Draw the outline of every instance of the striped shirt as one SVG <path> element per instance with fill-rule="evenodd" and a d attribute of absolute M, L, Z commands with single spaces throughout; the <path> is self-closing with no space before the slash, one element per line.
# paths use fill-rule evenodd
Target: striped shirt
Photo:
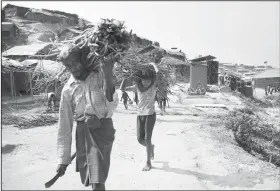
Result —
<path fill-rule="evenodd" d="M 111 118 L 119 102 L 117 92 L 115 91 L 112 102 L 108 101 L 105 94 L 102 83 L 103 81 L 99 73 L 95 72 L 92 72 L 85 81 L 76 80 L 72 75 L 64 87 L 61 94 L 61 98 L 59 114 L 59 119 L 58 132 L 57 145 L 59 164 L 70 164 L 71 160 L 71 151 L 72 135 L 73 121 L 83 121 L 87 115 L 94 115 L 100 118 Z"/>

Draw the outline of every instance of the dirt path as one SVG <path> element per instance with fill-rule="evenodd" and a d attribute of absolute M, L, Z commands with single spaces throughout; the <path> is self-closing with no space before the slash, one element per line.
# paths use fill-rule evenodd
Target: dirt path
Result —
<path fill-rule="evenodd" d="M 181 98 L 174 98 L 167 110 L 169 114 L 164 116 L 158 115 L 153 137 L 153 142 L 155 146 L 155 158 L 153 162 L 154 169 L 149 172 L 141 172 L 145 159 L 145 149 L 139 145 L 136 139 L 136 112 L 134 107 L 124 111 L 124 107 L 121 103 L 113 117 L 116 130 L 116 139 L 113 147 L 110 173 L 107 182 L 107 189 L 130 189 L 134 190 L 153 189 L 268 189 L 280 189 L 280 169 L 269 163 L 261 161 L 247 153 L 236 144 L 230 132 L 224 129 L 219 118 L 213 118 L 212 116 L 222 115 L 225 111 L 218 109 L 195 109 L 188 104 L 188 100 L 181 96 Z M 56 125 L 23 130 L 8 126 L 3 126 L 2 134 L 3 142 L 6 154 L 2 155 L 2 189 L 13 189 L 40 190 L 45 189 L 43 184 L 55 174 L 56 164 Z M 58 190 L 91 190 L 87 188 L 80 184 L 79 174 L 75 172 L 75 165 L 72 164 L 63 178 L 59 179 L 51 189 Z M 214 99 L 208 98 L 205 102 L 218 102 Z M 183 102 L 183 105 L 175 102 Z M 195 103 L 197 99 L 190 102 Z"/>

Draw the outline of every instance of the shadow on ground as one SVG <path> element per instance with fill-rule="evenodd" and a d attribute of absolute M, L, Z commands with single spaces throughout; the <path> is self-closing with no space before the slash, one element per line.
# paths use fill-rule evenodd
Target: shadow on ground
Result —
<path fill-rule="evenodd" d="M 153 169 L 162 170 L 162 171 L 174 173 L 182 175 L 191 175 L 195 176 L 200 180 L 204 180 L 211 181 L 213 184 L 222 186 L 237 187 L 243 187 L 250 188 L 256 185 L 257 184 L 261 184 L 263 183 L 263 179 L 258 174 L 250 172 L 238 172 L 226 175 L 226 176 L 213 175 L 201 173 L 183 169 L 177 168 L 173 168 L 169 166 L 169 162 L 160 161 L 156 161 L 153 163 L 159 163 L 163 164 L 162 168 L 154 167 L 153 168 Z"/>
<path fill-rule="evenodd" d="M 21 145 L 10 144 L 7 144 L 3 146 L 2 144 L 2 149 L 1 150 L 2 154 L 7 154 L 13 152 L 16 148 L 17 147 Z"/>

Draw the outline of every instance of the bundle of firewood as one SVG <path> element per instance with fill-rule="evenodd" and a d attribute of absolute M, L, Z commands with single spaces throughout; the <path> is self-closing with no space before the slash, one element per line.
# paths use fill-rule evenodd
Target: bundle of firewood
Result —
<path fill-rule="evenodd" d="M 114 57 L 117 61 L 120 57 L 123 52 L 129 49 L 131 43 L 132 31 L 128 32 L 125 29 L 124 22 L 121 22 L 114 19 L 102 19 L 100 24 L 87 29 L 79 36 L 73 39 L 75 45 L 79 46 L 82 52 L 82 56 L 81 58 L 83 63 L 89 70 L 93 70 L 97 69 L 101 60 L 106 57 Z"/>
<path fill-rule="evenodd" d="M 122 58 L 117 64 L 115 70 L 115 74 L 119 82 L 123 79 L 131 79 L 134 81 L 138 81 L 145 77 L 149 75 L 149 73 L 155 73 L 154 67 L 150 64 L 148 64 L 154 61 L 155 54 L 162 54 L 160 51 L 156 50 L 152 50 L 146 53 L 142 54 L 134 50 L 130 50 L 126 52 L 126 53 Z M 175 73 L 174 69 L 166 64 L 165 63 L 163 58 L 161 62 L 157 64 L 157 66 L 159 70 L 158 75 L 159 75 L 158 92 L 158 96 L 167 98 L 167 94 L 172 94 L 171 89 L 172 86 L 175 85 L 176 81 Z M 160 55 L 161 58 L 165 55 Z"/>

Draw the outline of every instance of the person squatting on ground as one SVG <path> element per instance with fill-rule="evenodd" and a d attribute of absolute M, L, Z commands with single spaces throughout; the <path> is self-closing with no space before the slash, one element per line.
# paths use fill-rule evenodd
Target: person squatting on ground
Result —
<path fill-rule="evenodd" d="M 48 92 L 48 109 L 51 109 L 52 107 L 52 102 L 53 104 L 53 109 L 55 109 L 56 105 L 57 97 L 56 99 L 56 94 L 54 92 L 50 92 L 49 94 Z"/>
<path fill-rule="evenodd" d="M 126 91 L 123 90 L 122 92 L 122 96 L 120 101 L 124 100 L 123 101 L 123 103 L 126 110 L 128 109 L 128 105 L 127 104 L 128 100 L 130 100 L 130 99 Z"/>
<path fill-rule="evenodd" d="M 65 173 L 66 167 L 71 161 L 71 150 L 73 118 L 77 121 L 76 136 L 76 172 L 80 173 L 81 182 L 87 187 L 91 185 L 93 190 L 105 190 L 105 183 L 108 176 L 110 165 L 110 157 L 113 144 L 115 137 L 115 131 L 111 117 L 118 104 L 118 98 L 113 81 L 113 76 L 112 71 L 114 63 L 114 58 L 105 58 L 101 63 L 101 72 L 86 71 L 85 64 L 81 62 L 81 50 L 77 46 L 70 44 L 61 51 L 59 58 L 72 75 L 63 88 L 61 98 L 59 113 L 59 122 L 57 144 L 59 163 L 57 170 L 62 177 Z M 104 81 L 101 73 L 102 72 L 104 76 Z"/>
<path fill-rule="evenodd" d="M 159 78 L 158 73 L 158 69 L 155 63 L 159 63 L 164 55 L 159 53 L 154 56 L 154 63 L 149 63 L 155 68 L 156 74 L 150 72 L 149 74 L 141 76 L 141 80 L 137 81 L 135 85 L 125 88 L 124 78 L 119 89 L 123 89 L 133 91 L 137 91 L 138 96 L 139 100 L 138 106 L 137 127 L 137 136 L 138 142 L 142 145 L 146 147 L 147 156 L 147 160 L 145 165 L 142 171 L 149 171 L 152 167 L 151 163 L 151 159 L 154 159 L 154 147 L 151 140 L 154 127 L 156 121 L 155 104 L 155 98 L 157 90 L 158 82 Z"/>

